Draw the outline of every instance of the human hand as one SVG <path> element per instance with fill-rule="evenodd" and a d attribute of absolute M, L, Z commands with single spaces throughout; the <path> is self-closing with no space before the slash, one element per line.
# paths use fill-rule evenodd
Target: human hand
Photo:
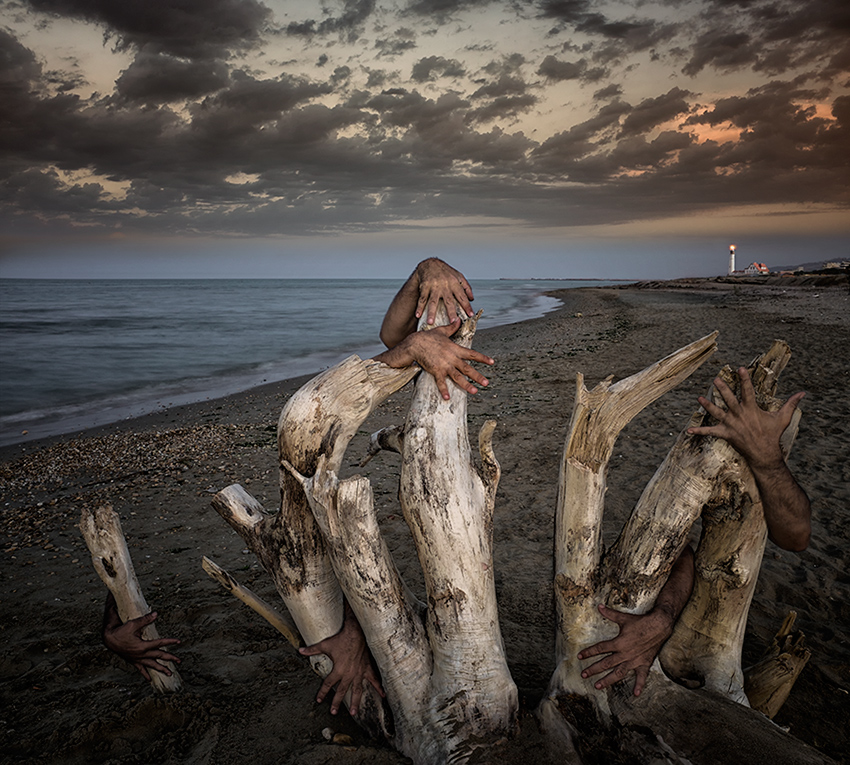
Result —
<path fill-rule="evenodd" d="M 147 681 L 152 680 L 147 669 L 152 669 L 168 676 L 172 675 L 171 670 L 161 662 L 168 661 L 180 664 L 180 658 L 161 649 L 166 646 L 179 644 L 181 640 L 174 638 L 158 638 L 154 640 L 145 640 L 141 633 L 148 625 L 153 624 L 159 614 L 152 612 L 122 624 L 113 600 L 111 605 L 107 602 L 102 635 L 103 643 L 108 649 L 135 666 Z"/>
<path fill-rule="evenodd" d="M 449 321 L 453 324 L 458 317 L 457 306 L 458 303 L 468 316 L 474 315 L 470 302 L 474 297 L 471 287 L 463 274 L 438 258 L 428 258 L 418 265 L 416 271 L 419 283 L 419 296 L 415 313 L 417 319 L 421 318 L 427 307 L 427 324 L 434 325 L 440 298 L 445 303 Z"/>
<path fill-rule="evenodd" d="M 350 714 L 356 717 L 363 691 L 363 681 L 370 683 L 381 696 L 385 694 L 371 660 L 370 653 L 362 630 L 353 615 L 346 617 L 342 628 L 337 634 L 310 646 L 298 649 L 302 656 L 326 655 L 333 661 L 333 668 L 324 680 L 317 695 L 316 701 L 320 704 L 336 685 L 336 691 L 331 703 L 331 714 L 336 714 L 348 691 L 351 690 Z"/>
<path fill-rule="evenodd" d="M 644 615 L 637 615 L 620 612 L 600 604 L 598 608 L 603 617 L 618 624 L 620 628 L 617 638 L 598 643 L 578 653 L 578 659 L 583 660 L 605 653 L 609 655 L 584 669 L 580 676 L 587 678 L 605 672 L 609 673 L 594 683 L 596 689 L 601 690 L 625 678 L 629 671 L 635 672 L 634 695 L 639 696 L 647 680 L 650 668 L 662 646 L 672 633 L 674 619 L 667 611 L 656 608 Z"/>
<path fill-rule="evenodd" d="M 473 382 L 486 387 L 490 382 L 466 361 L 474 361 L 491 365 L 495 363 L 493 359 L 481 353 L 454 343 L 450 338 L 461 326 L 460 319 L 456 318 L 452 324 L 436 327 L 430 330 L 414 332 L 393 348 L 376 357 L 391 367 L 400 368 L 416 363 L 434 377 L 443 399 L 450 400 L 447 378 L 451 378 L 457 385 L 468 393 L 473 394 L 478 391 Z"/>
<path fill-rule="evenodd" d="M 699 397 L 699 404 L 717 421 L 716 425 L 689 428 L 687 432 L 697 435 L 709 435 L 724 439 L 743 456 L 753 470 L 765 469 L 784 465 L 784 460 L 780 447 L 780 437 L 790 423 L 794 412 L 805 393 L 799 392 L 790 397 L 778 411 L 772 412 L 761 409 L 756 402 L 755 392 L 748 370 L 742 367 L 737 370 L 741 386 L 741 398 L 740 402 L 726 383 L 718 377 L 713 383 L 728 407 L 725 411 L 704 397 Z"/>

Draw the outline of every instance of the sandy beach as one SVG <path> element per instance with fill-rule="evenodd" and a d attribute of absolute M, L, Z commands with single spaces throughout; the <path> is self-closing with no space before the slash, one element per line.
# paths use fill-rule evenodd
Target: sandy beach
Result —
<path fill-rule="evenodd" d="M 369 740 L 344 712 L 335 717 L 313 699 L 320 683 L 308 664 L 278 633 L 209 578 L 201 569 L 201 556 L 210 557 L 263 597 L 279 603 L 270 579 L 209 504 L 214 492 L 239 482 L 271 510 L 278 504 L 275 426 L 282 405 L 306 377 L 89 431 L 0 449 L 2 619 L 0 626 L 0 762 L 151 764 L 164 763 L 386 764 L 410 762 L 385 744 Z M 775 722 L 838 763 L 850 761 L 850 403 L 850 293 L 847 276 L 749 280 L 690 280 L 562 291 L 563 308 L 539 319 L 480 332 L 474 347 L 496 358 L 488 387 L 470 399 L 470 432 L 475 433 L 486 418 L 498 419 L 493 445 L 503 470 L 495 516 L 495 562 L 502 631 L 523 711 L 521 732 L 504 749 L 503 762 L 549 762 L 532 715 L 554 668 L 552 573 L 553 522 L 559 463 L 579 371 L 590 386 L 607 376 L 626 377 L 712 330 L 719 330 L 718 351 L 695 375 L 632 420 L 617 442 L 609 476 L 604 541 L 611 544 L 642 490 L 721 366 L 747 364 L 778 338 L 788 341 L 794 355 L 780 382 L 781 397 L 805 389 L 802 423 L 789 464 L 813 501 L 813 535 L 808 551 L 790 553 L 768 544 L 745 638 L 744 665 L 757 661 L 788 611 L 794 609 L 813 655 Z M 78 527 L 81 509 L 110 503 L 120 515 L 139 579 L 164 636 L 179 637 L 183 693 L 158 697 L 136 671 L 102 648 L 99 633 L 105 588 L 96 576 Z M 399 455 L 384 453 L 359 469 L 371 431 L 403 420 L 411 390 L 409 386 L 380 406 L 350 445 L 347 471 L 366 475 L 372 481 L 382 529 L 402 574 L 421 597 L 423 588 L 412 543 L 397 502 Z M 351 745 L 328 744 L 321 732 L 326 728 L 352 736 Z"/>

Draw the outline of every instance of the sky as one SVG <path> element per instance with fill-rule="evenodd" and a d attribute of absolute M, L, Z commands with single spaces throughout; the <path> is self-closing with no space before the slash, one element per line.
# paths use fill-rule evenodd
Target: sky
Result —
<path fill-rule="evenodd" d="M 755 260 L 775 266 L 850 257 L 850 3 L 843 0 L 337 0 L 0 0 L 0 277 L 401 277 L 423 256 L 442 256 L 473 277 L 668 278 L 725 273 L 732 242 L 741 266 Z"/>

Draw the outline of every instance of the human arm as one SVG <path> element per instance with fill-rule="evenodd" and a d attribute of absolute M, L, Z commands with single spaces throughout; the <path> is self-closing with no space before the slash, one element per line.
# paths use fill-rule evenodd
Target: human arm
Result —
<path fill-rule="evenodd" d="M 474 315 L 469 301 L 474 299 L 472 290 L 467 280 L 461 273 L 438 258 L 428 258 L 419 264 L 391 302 L 383 321 L 380 333 L 381 339 L 388 348 L 392 348 L 416 330 L 418 320 L 427 308 L 427 324 L 432 325 L 435 320 L 438 303 L 442 299 L 447 309 L 449 321 L 453 323 L 458 315 L 456 307 L 458 303 L 467 316 Z"/>
<path fill-rule="evenodd" d="M 582 670 L 582 677 L 587 678 L 606 672 L 605 676 L 595 682 L 596 689 L 603 689 L 625 678 L 629 671 L 635 671 L 635 680 L 633 694 L 638 697 L 646 683 L 651 665 L 663 645 L 672 633 L 675 622 L 690 597 L 694 581 L 694 555 L 690 546 L 686 546 L 672 568 L 668 579 L 658 596 L 652 609 L 645 614 L 639 615 L 620 612 L 600 604 L 598 608 L 603 617 L 619 624 L 619 633 L 616 638 L 598 643 L 580 652 L 577 659 L 583 660 L 602 654 L 609 655 Z"/>
<path fill-rule="evenodd" d="M 474 361 L 492 365 L 493 359 L 477 351 L 463 347 L 453 342 L 450 338 L 460 328 L 460 319 L 456 318 L 452 324 L 436 327 L 430 330 L 414 332 L 406 337 L 401 342 L 374 358 L 394 368 L 402 368 L 416 363 L 435 378 L 439 390 L 445 401 L 450 398 L 447 382 L 447 378 L 451 378 L 457 385 L 470 394 L 474 394 L 478 391 L 473 382 L 486 387 L 490 382 L 467 362 Z"/>
<path fill-rule="evenodd" d="M 746 368 L 739 368 L 738 373 L 741 385 L 741 401 L 737 399 L 732 390 L 718 377 L 713 383 L 728 407 L 725 411 L 704 397 L 699 397 L 699 402 L 716 421 L 716 425 L 690 428 L 687 432 L 698 435 L 709 435 L 724 439 L 744 457 L 754 476 L 761 499 L 769 536 L 779 547 L 789 550 L 802 551 L 808 546 L 811 530 L 811 512 L 809 499 L 792 474 L 785 461 L 780 446 L 780 437 L 791 421 L 794 412 L 805 393 L 799 392 L 790 397 L 777 412 L 768 412 L 758 407 L 752 382 Z"/>
<path fill-rule="evenodd" d="M 158 615 L 155 611 L 132 620 L 122 623 L 117 609 L 117 605 L 113 595 L 109 592 L 106 600 L 103 617 L 102 636 L 103 643 L 108 649 L 136 667 L 146 680 L 152 680 L 147 669 L 153 669 L 170 677 L 173 672 L 162 662 L 167 661 L 180 663 L 180 658 L 161 649 L 166 646 L 179 644 L 181 640 L 174 638 L 160 638 L 153 640 L 145 640 L 141 635 L 144 628 L 155 621 Z"/>
<path fill-rule="evenodd" d="M 352 693 L 349 711 L 352 716 L 356 716 L 362 695 L 364 680 L 370 683 L 381 696 L 385 695 L 379 679 L 371 660 L 370 652 L 361 628 L 347 601 L 345 602 L 343 626 L 338 633 L 313 645 L 298 650 L 303 656 L 326 655 L 333 661 L 333 668 L 324 680 L 317 695 L 317 702 L 321 703 L 336 685 L 336 691 L 331 702 L 331 713 L 336 714 L 349 689 Z"/>

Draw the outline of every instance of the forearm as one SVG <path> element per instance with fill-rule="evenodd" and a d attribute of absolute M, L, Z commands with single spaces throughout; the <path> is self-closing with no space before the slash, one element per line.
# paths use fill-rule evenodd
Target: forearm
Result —
<path fill-rule="evenodd" d="M 694 583 L 694 554 L 690 546 L 686 545 L 684 549 L 674 564 L 667 581 L 659 594 L 651 612 L 662 613 L 669 618 L 671 630 L 686 604 L 691 594 Z"/>
<path fill-rule="evenodd" d="M 417 321 L 415 314 L 419 296 L 419 276 L 417 267 L 393 299 L 385 315 L 380 332 L 380 337 L 383 343 L 389 348 L 393 348 L 416 329 Z"/>
<path fill-rule="evenodd" d="M 119 616 L 115 599 L 111 591 L 107 591 L 107 595 L 105 603 L 102 621 L 101 636 L 102 641 L 106 646 L 111 648 L 109 644 L 108 637 L 109 630 L 113 629 L 121 625 L 121 621 Z"/>
<path fill-rule="evenodd" d="M 758 487 L 770 539 L 781 548 L 796 551 L 805 550 L 808 545 L 811 531 L 811 511 L 809 498 L 794 478 L 784 461 L 780 459 L 775 465 L 750 466 Z"/>

